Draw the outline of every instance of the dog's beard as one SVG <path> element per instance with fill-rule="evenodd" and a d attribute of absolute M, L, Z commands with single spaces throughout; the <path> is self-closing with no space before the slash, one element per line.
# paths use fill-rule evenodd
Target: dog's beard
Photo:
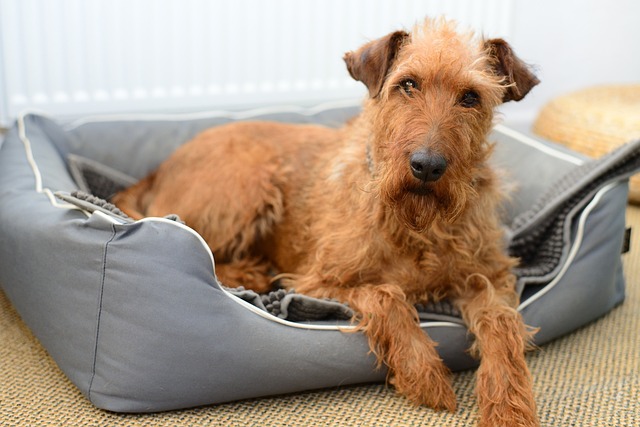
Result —
<path fill-rule="evenodd" d="M 421 234 L 427 231 L 436 220 L 448 224 L 454 223 L 463 213 L 468 203 L 469 197 L 474 192 L 473 187 L 462 182 L 456 182 L 444 179 L 435 183 L 421 183 L 409 178 L 409 180 L 392 183 L 381 188 L 381 200 L 390 207 L 395 216 L 406 228 Z"/>

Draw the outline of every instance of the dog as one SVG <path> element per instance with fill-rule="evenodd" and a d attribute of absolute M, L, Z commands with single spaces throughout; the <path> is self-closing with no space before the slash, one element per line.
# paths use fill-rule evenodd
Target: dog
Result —
<path fill-rule="evenodd" d="M 239 122 L 208 129 L 175 151 L 155 172 L 113 198 L 118 207 L 134 219 L 175 213 L 204 237 L 216 257 L 216 275 L 226 286 L 243 286 L 263 293 L 271 288 L 275 270 L 284 286 L 310 296 L 334 298 L 346 302 L 355 310 L 357 329 L 363 332 L 380 364 L 387 365 L 389 382 L 412 402 L 440 410 L 456 411 L 456 400 L 448 370 L 436 351 L 436 343 L 420 328 L 414 304 L 449 299 L 458 308 L 474 340 L 469 352 L 480 359 L 476 386 L 481 426 L 538 426 L 531 376 L 524 358 L 533 334 L 516 310 L 519 301 L 512 269 L 518 261 L 506 255 L 499 211 L 504 198 L 496 171 L 487 163 L 494 147 L 488 140 L 496 107 L 507 101 L 520 101 L 539 81 L 529 66 L 516 56 L 508 43 L 501 39 L 482 39 L 472 32 L 460 31 L 454 21 L 427 18 L 409 31 L 395 31 L 344 55 L 349 74 L 369 89 L 360 114 L 341 128 L 264 122 Z"/>

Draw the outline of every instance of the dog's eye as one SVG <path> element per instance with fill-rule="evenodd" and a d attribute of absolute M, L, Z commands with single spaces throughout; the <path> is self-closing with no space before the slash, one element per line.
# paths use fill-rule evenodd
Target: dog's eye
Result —
<path fill-rule="evenodd" d="M 472 108 L 476 106 L 480 103 L 480 97 L 478 93 L 472 90 L 468 90 L 463 93 L 463 94 L 459 101 L 460 105 L 466 108 Z"/>
<path fill-rule="evenodd" d="M 417 84 L 415 80 L 408 78 L 401 81 L 399 86 L 406 94 L 411 95 L 412 95 L 413 91 L 417 89 Z"/>

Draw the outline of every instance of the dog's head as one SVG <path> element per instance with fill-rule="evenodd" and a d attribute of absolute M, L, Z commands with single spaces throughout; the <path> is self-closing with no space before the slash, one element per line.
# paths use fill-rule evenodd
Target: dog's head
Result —
<path fill-rule="evenodd" d="M 380 196 L 406 225 L 417 231 L 425 230 L 436 217 L 448 222 L 454 221 L 475 200 L 480 189 L 492 179 L 486 163 L 492 146 L 485 140 L 492 126 L 494 109 L 503 102 L 521 100 L 539 81 L 527 65 L 516 56 L 508 44 L 501 39 L 484 40 L 476 38 L 472 32 L 460 33 L 452 21 L 427 19 L 410 32 L 398 31 L 368 43 L 343 57 L 353 78 L 364 83 L 370 92 L 362 114 L 372 126 L 370 149 L 375 174 L 379 182 Z"/>

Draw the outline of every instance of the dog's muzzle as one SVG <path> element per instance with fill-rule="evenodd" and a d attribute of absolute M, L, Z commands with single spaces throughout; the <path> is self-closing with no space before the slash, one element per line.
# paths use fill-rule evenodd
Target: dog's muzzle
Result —
<path fill-rule="evenodd" d="M 434 182 L 439 180 L 445 173 L 447 166 L 446 159 L 441 155 L 425 150 L 421 150 L 413 153 L 410 158 L 410 165 L 411 171 L 414 177 L 424 182 Z"/>

